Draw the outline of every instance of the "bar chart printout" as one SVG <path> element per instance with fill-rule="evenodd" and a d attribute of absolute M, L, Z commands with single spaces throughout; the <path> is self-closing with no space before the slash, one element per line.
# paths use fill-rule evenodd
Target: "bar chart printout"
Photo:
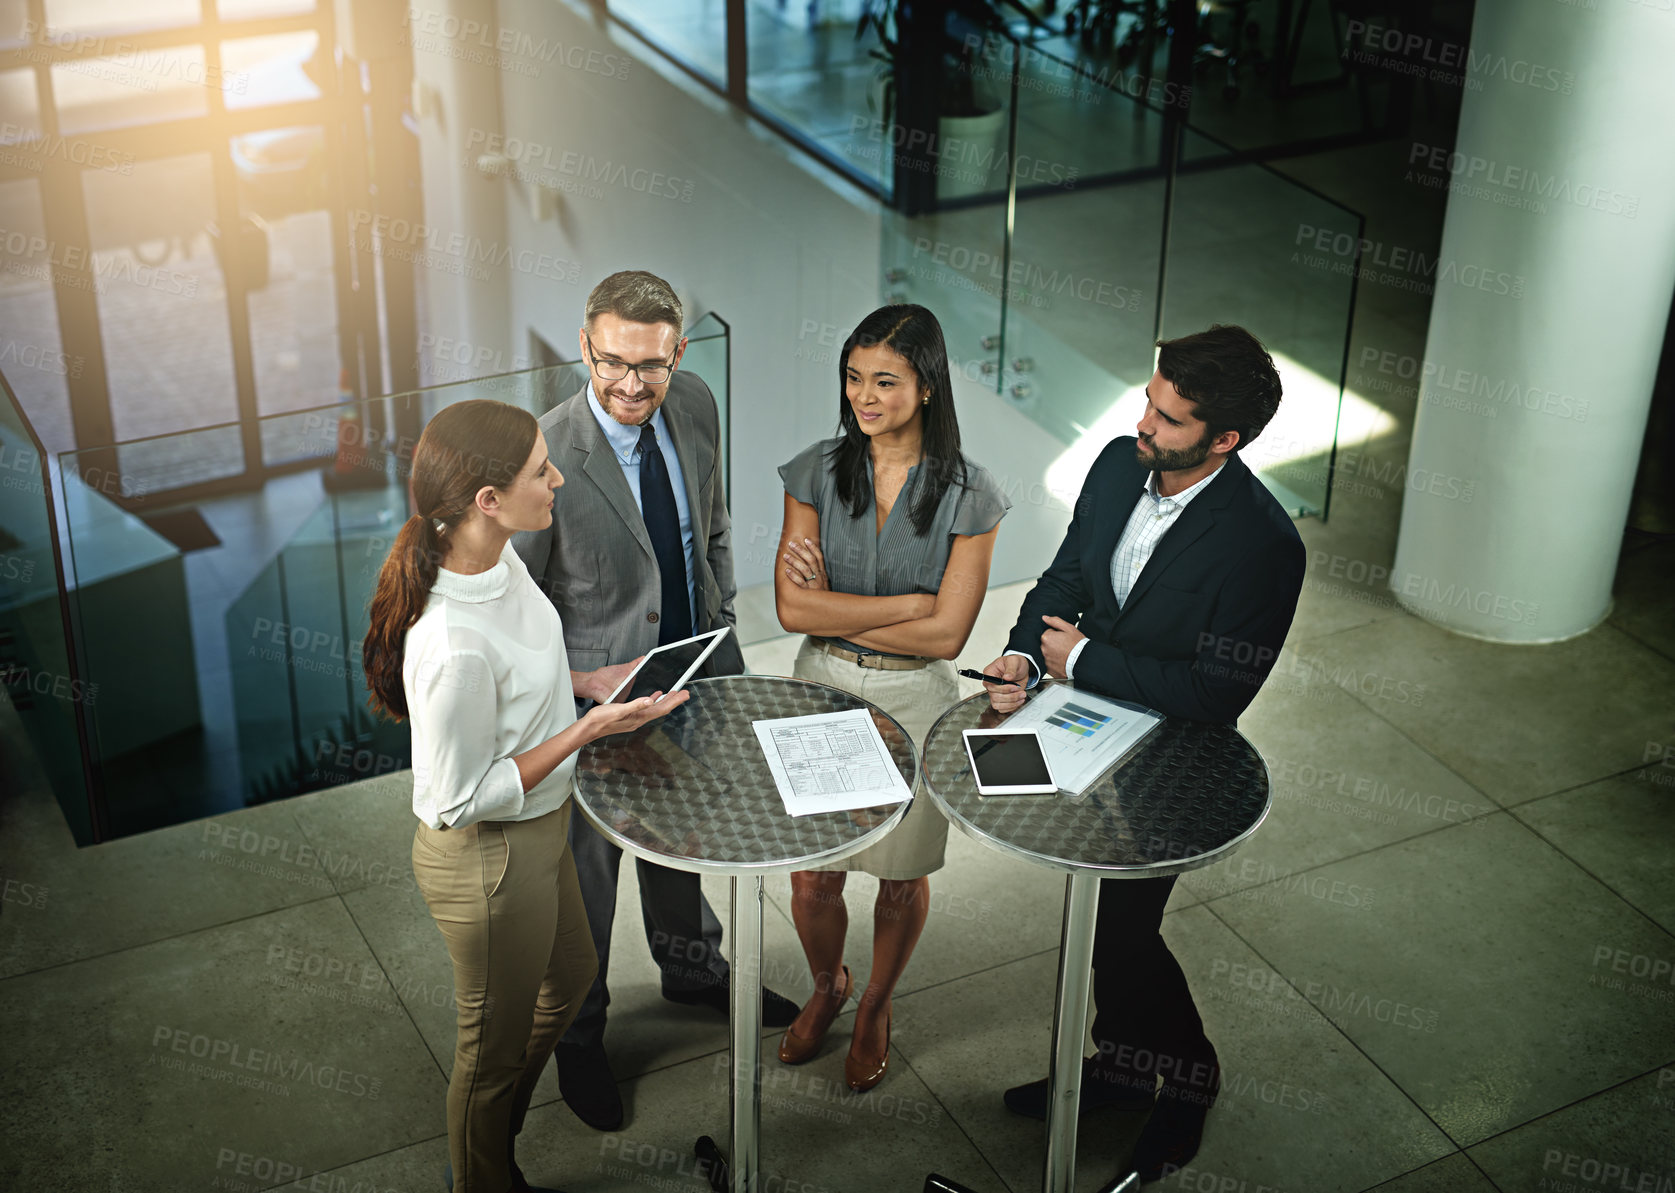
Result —
<path fill-rule="evenodd" d="M 870 714 L 863 708 L 840 712 L 755 721 L 753 726 L 788 814 L 793 817 L 900 803 L 909 798 L 909 792 L 893 762 Z"/>
<path fill-rule="evenodd" d="M 1080 795 L 1162 722 L 1162 715 L 1142 706 L 1104 699 L 1060 682 L 1041 691 L 1006 722 L 1008 728 L 1036 728 L 1055 775 L 1063 790 Z"/>

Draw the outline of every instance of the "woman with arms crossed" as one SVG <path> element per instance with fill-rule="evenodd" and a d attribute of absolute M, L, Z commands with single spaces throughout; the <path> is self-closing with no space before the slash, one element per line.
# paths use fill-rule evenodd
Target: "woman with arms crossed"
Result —
<path fill-rule="evenodd" d="M 917 741 L 960 694 L 952 662 L 970 633 L 984 596 L 998 523 L 1009 506 L 990 474 L 962 455 L 943 334 L 933 314 L 921 306 L 882 307 L 864 319 L 845 343 L 840 360 L 840 437 L 815 443 L 779 470 L 787 490 L 775 596 L 783 628 L 808 635 L 797 657 L 793 675 L 844 689 L 883 708 Z M 948 824 L 929 799 L 916 798 L 904 819 L 884 840 L 831 868 L 792 874 L 794 920 L 815 981 L 815 992 L 781 1041 L 779 1056 L 788 1065 L 810 1060 L 853 988 L 843 957 L 848 915 L 842 894 L 848 869 L 861 869 L 881 880 L 874 908 L 873 964 L 859 1006 L 844 1074 L 852 1090 L 867 1090 L 882 1080 L 888 1064 L 890 1000 L 926 921 L 929 873 L 942 867 Z"/>
<path fill-rule="evenodd" d="M 563 483 L 532 414 L 502 402 L 469 400 L 443 409 L 426 427 L 413 456 L 411 491 L 414 509 L 381 569 L 362 655 L 373 707 L 411 722 L 416 830 L 412 853 L 416 882 L 446 942 L 453 965 L 458 1028 L 447 1102 L 451 1186 L 458 1193 L 524 1193 L 530 1189 L 512 1155 L 537 1078 L 592 982 L 597 964 L 567 838 L 576 752 L 593 739 L 635 728 L 683 703 L 688 693 L 595 706 L 577 721 L 575 696 L 604 700 L 634 664 L 583 672 L 569 671 L 560 618 L 508 545 L 512 532 L 550 526 L 554 491 Z"/>

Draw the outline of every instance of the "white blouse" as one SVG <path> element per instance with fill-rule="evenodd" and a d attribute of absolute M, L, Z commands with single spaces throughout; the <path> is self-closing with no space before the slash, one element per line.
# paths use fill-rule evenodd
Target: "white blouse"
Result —
<path fill-rule="evenodd" d="M 415 814 L 431 828 L 460 827 L 484 820 L 515 821 L 532 819 L 559 808 L 570 794 L 576 760 L 574 753 L 526 794 L 514 758 L 576 722 L 573 691 L 560 618 L 508 544 L 494 568 L 472 576 L 440 569 L 425 609 L 405 637 L 403 680 L 411 723 Z"/>

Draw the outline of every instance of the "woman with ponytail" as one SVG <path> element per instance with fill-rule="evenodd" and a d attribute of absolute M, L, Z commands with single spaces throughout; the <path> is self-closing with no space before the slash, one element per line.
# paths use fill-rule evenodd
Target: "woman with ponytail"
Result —
<path fill-rule="evenodd" d="M 597 963 L 567 838 L 576 753 L 591 740 L 636 728 L 685 701 L 685 692 L 619 704 L 597 703 L 578 721 L 575 698 L 605 699 L 634 664 L 583 672 L 570 671 L 559 616 L 508 545 L 513 533 L 550 526 L 554 491 L 563 483 L 532 414 L 497 401 L 467 401 L 443 409 L 427 426 L 413 457 L 411 492 L 414 509 L 381 569 L 362 654 L 373 707 L 411 722 L 416 830 L 412 853 L 417 884 L 446 942 L 454 970 L 458 1031 L 447 1100 L 451 1187 L 458 1193 L 525 1193 L 530 1190 L 512 1153 L 537 1078 L 593 980 Z"/>

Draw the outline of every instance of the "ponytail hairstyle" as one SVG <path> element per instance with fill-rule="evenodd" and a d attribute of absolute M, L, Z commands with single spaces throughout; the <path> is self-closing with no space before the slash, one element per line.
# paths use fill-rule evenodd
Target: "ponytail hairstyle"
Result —
<path fill-rule="evenodd" d="M 921 466 L 914 481 L 909 508 L 916 535 L 926 535 L 949 485 L 967 486 L 944 335 L 935 315 L 922 305 L 902 304 L 881 307 L 862 320 L 843 345 L 838 370 L 841 439 L 829 457 L 835 474 L 837 494 L 852 518 L 860 518 L 872 504 L 873 494 L 869 471 L 870 445 L 846 396 L 848 361 L 856 347 L 888 347 L 906 359 L 923 391 L 921 453 Z"/>
<path fill-rule="evenodd" d="M 363 665 L 371 707 L 400 721 L 409 714 L 403 678 L 405 636 L 424 610 L 453 533 L 474 506 L 477 493 L 485 486 L 504 488 L 513 481 L 529 457 L 539 433 L 536 417 L 523 409 L 493 400 L 468 400 L 443 408 L 427 425 L 414 451 L 409 486 L 411 517 L 405 522 L 382 566 L 369 609 L 370 625 L 363 643 Z"/>

